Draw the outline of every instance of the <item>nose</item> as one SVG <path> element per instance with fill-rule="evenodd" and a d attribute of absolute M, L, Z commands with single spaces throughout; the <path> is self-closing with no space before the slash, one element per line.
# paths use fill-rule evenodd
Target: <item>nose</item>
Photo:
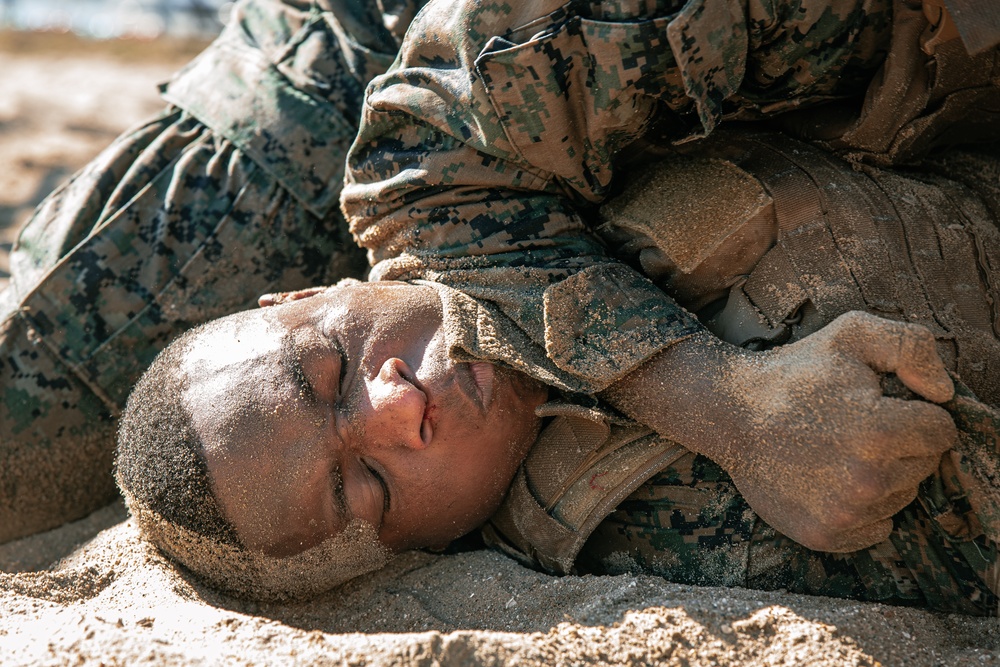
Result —
<path fill-rule="evenodd" d="M 402 446 L 414 449 L 422 449 L 430 444 L 431 430 L 426 415 L 428 403 L 428 395 L 407 378 L 415 379 L 415 375 L 405 362 L 397 358 L 390 358 L 385 361 L 374 379 L 368 382 L 368 408 L 362 411 L 365 439 L 370 444 L 376 446 Z"/>

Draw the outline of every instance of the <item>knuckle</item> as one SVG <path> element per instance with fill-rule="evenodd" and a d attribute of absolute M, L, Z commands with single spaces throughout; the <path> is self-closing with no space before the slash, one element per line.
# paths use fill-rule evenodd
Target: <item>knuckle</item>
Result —
<path fill-rule="evenodd" d="M 868 323 L 870 320 L 869 314 L 863 311 L 855 310 L 847 311 L 843 316 L 843 320 L 844 322 L 855 326 Z"/>
<path fill-rule="evenodd" d="M 909 354 L 913 356 L 922 357 L 927 357 L 937 354 L 936 347 L 936 340 L 932 332 L 925 326 L 918 324 L 905 324 L 903 330 L 903 344 Z"/>
<path fill-rule="evenodd" d="M 922 447 L 926 451 L 944 451 L 954 446 L 958 438 L 958 431 L 952 416 L 943 408 L 934 404 L 921 402 L 921 414 L 913 420 L 912 436 Z"/>
<path fill-rule="evenodd" d="M 909 326 L 913 333 L 914 339 L 918 344 L 930 348 L 934 348 L 936 341 L 934 334 L 929 328 L 921 324 L 910 324 Z"/>
<path fill-rule="evenodd" d="M 849 467 L 845 488 L 844 501 L 840 508 L 842 512 L 849 514 L 853 520 L 857 520 L 858 516 L 862 513 L 873 503 L 883 498 L 886 492 L 886 482 L 885 477 L 872 461 L 861 461 Z M 882 463 L 890 463 L 888 460 Z"/>
<path fill-rule="evenodd" d="M 866 326 L 869 318 L 868 314 L 862 311 L 852 310 L 841 315 L 832 323 L 835 327 L 836 331 L 842 334 L 846 332 L 860 329 Z"/>
<path fill-rule="evenodd" d="M 938 437 L 931 439 L 929 446 L 929 450 L 943 452 L 953 448 L 958 444 L 959 437 L 958 430 L 954 422 L 949 417 L 944 419 L 942 424 L 941 424 Z"/>

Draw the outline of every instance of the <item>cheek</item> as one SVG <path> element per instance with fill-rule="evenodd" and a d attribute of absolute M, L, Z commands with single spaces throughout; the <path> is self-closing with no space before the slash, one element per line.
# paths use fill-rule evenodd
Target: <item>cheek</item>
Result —
<path fill-rule="evenodd" d="M 450 501 L 437 518 L 447 518 L 446 524 L 453 521 L 451 530 L 455 532 L 449 538 L 454 538 L 479 526 L 495 512 L 506 493 L 518 465 L 505 457 L 501 462 L 486 456 L 479 456 L 474 462 L 470 462 L 463 471 L 453 470 L 449 474 L 453 479 L 460 478 L 461 482 L 452 489 Z M 447 491 L 438 487 L 436 496 L 442 500 Z"/>
<path fill-rule="evenodd" d="M 485 425 L 477 440 L 473 458 L 470 465 L 478 469 L 477 478 L 482 481 L 481 494 L 497 500 L 503 495 L 534 442 L 537 436 L 539 421 L 531 412 L 525 414 L 521 412 L 507 413 L 500 411 L 497 423 Z"/>
<path fill-rule="evenodd" d="M 547 391 L 534 385 L 525 387 L 519 383 L 507 381 L 491 418 L 487 433 L 496 441 L 497 449 L 505 455 L 503 460 L 511 462 L 515 470 L 524 459 L 536 440 L 541 424 L 541 419 L 535 415 L 535 408 L 547 399 Z"/>

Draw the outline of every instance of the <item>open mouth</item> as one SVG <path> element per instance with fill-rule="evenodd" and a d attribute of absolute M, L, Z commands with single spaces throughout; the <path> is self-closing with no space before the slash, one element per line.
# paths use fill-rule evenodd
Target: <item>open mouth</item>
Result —
<path fill-rule="evenodd" d="M 483 362 L 469 363 L 471 373 L 477 389 L 484 411 L 488 411 L 492 401 L 495 376 L 495 370 L 493 364 Z"/>

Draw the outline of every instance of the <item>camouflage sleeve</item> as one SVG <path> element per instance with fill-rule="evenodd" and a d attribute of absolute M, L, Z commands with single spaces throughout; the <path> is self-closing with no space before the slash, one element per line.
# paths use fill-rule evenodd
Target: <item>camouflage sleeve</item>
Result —
<path fill-rule="evenodd" d="M 584 546 L 577 564 L 585 572 L 616 574 L 634 572 L 657 574 L 677 583 L 775 590 L 929 608 L 942 612 L 995 616 L 1000 612 L 1000 565 L 997 542 L 1000 531 L 1000 492 L 996 472 L 1000 449 L 1000 412 L 976 400 L 971 392 L 958 382 L 955 399 L 944 405 L 959 426 L 959 446 L 945 454 L 937 471 L 921 484 L 916 500 L 893 516 L 893 530 L 885 541 L 853 553 L 827 553 L 808 550 L 761 521 L 738 492 L 728 475 L 709 459 L 689 453 L 645 483 L 601 523 Z"/>
<path fill-rule="evenodd" d="M 366 84 L 390 67 L 398 47 L 397 37 L 382 25 L 390 18 L 381 14 L 374 0 L 344 4 L 333 11 L 328 0 L 306 3 L 254 0 L 237 3 L 224 33 L 205 51 L 164 85 L 163 97 L 236 145 L 304 203 L 311 212 L 321 217 L 337 211 L 345 155 L 356 134 Z M 400 5 L 418 5 L 420 0 L 407 0 Z"/>
<path fill-rule="evenodd" d="M 393 69 L 369 86 L 359 135 L 349 155 L 342 205 L 358 241 L 368 249 L 375 279 L 429 279 L 457 289 L 483 303 L 476 320 L 461 325 L 478 328 L 480 341 L 512 327 L 547 354 L 548 366 L 528 370 L 570 390 L 593 392 L 604 388 L 665 347 L 698 329 L 695 321 L 635 271 L 612 260 L 587 225 L 588 208 L 610 195 L 618 150 L 644 136 L 654 122 L 678 139 L 703 137 L 725 116 L 758 115 L 859 92 L 857 84 L 878 63 L 886 1 L 844 0 L 809 10 L 805 3 L 725 2 L 662 0 L 634 6 L 623 3 L 501 3 L 488 0 L 432 0 L 414 20 Z M 481 348 L 465 350 L 474 356 L 494 359 Z M 524 369 L 524 359 L 499 358 Z"/>

